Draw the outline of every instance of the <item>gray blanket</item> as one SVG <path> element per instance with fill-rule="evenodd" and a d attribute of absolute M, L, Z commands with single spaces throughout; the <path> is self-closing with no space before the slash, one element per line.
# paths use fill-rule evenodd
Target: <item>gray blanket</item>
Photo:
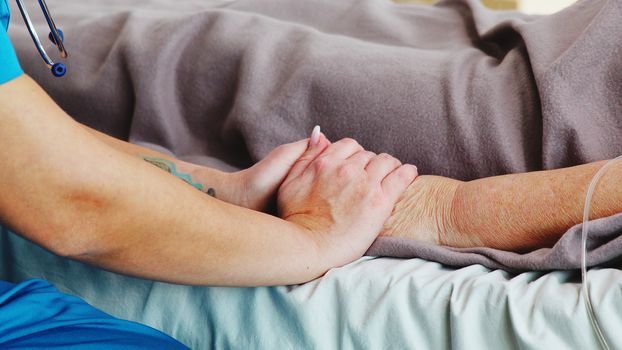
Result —
<path fill-rule="evenodd" d="M 123 0 L 49 0 L 49 5 L 65 33 L 69 72 L 65 78 L 55 80 L 43 66 L 15 10 L 10 33 L 24 67 L 75 119 L 117 137 L 163 150 L 180 158 L 229 170 L 249 166 L 280 144 L 307 137 L 313 126 L 319 124 L 331 140 L 352 136 L 371 151 L 391 153 L 405 162 L 416 164 L 422 174 L 435 174 L 466 180 L 502 174 L 563 167 L 614 157 L 622 152 L 622 0 L 584 0 L 555 15 L 540 17 L 486 10 L 478 1 L 442 1 L 435 6 L 400 5 L 384 0 L 299 0 L 178 1 L 148 0 L 131 3 Z M 379 238 L 367 253 L 371 255 L 424 258 L 459 267 L 475 263 L 510 270 L 570 269 L 579 267 L 580 226 L 572 227 L 553 248 L 518 254 L 485 248 L 459 249 L 427 245 L 405 239 Z M 619 264 L 622 251 L 622 215 L 594 221 L 589 244 L 589 264 Z"/>

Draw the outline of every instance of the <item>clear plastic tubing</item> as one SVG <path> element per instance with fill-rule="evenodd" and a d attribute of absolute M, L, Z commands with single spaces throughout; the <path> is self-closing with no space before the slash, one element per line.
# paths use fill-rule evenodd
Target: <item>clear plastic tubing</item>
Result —
<path fill-rule="evenodd" d="M 617 161 L 622 159 L 622 155 L 607 162 L 593 177 L 588 188 L 584 207 L 581 242 L 582 246 L 581 253 L 581 266 L 582 288 L 582 293 L 591 323 L 593 329 L 603 349 L 608 350 L 610 349 L 599 324 L 594 311 L 589 294 L 587 274 L 587 240 L 589 229 L 588 230 L 590 207 L 593 193 L 600 179 L 605 173 L 609 167 Z"/>

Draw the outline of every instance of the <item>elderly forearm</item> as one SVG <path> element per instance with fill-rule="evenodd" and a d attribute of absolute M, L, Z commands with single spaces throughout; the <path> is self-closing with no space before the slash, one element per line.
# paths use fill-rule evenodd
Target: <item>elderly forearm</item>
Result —
<path fill-rule="evenodd" d="M 125 274 L 173 282 L 193 284 L 250 285 L 283 284 L 304 282 L 320 275 L 328 268 L 318 254 L 315 241 L 306 232 L 290 223 L 268 215 L 233 206 L 212 198 L 141 160 L 107 145 L 82 128 L 56 106 L 50 98 L 29 78 L 23 77 L 0 86 L 0 156 L 4 161 L 0 174 L 0 220 L 27 238 L 57 253 Z"/>
<path fill-rule="evenodd" d="M 453 209 L 454 236 L 462 236 L 464 242 L 480 242 L 485 246 L 508 250 L 523 251 L 553 245 L 567 229 L 581 222 L 587 189 L 592 178 L 605 163 L 602 161 L 563 169 L 491 177 L 463 183 L 459 186 L 454 198 Z M 592 202 L 591 219 L 609 216 L 622 211 L 622 188 L 619 180 L 622 175 L 622 163 L 613 165 L 601 180 L 595 192 Z"/>

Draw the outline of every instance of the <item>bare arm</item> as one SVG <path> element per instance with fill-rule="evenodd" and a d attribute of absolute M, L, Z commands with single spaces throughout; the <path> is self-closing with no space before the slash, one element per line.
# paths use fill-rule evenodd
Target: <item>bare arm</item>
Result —
<path fill-rule="evenodd" d="M 307 148 L 308 140 L 304 140 L 279 146 L 263 159 L 250 168 L 230 173 L 207 167 L 183 161 L 156 151 L 120 140 L 80 124 L 81 127 L 109 146 L 159 167 L 172 174 L 184 179 L 190 184 L 201 190 L 226 202 L 258 211 L 266 211 L 275 200 L 277 189 L 289 172 L 291 168 Z"/>
<path fill-rule="evenodd" d="M 157 151 L 144 147 L 126 142 L 115 138 L 84 125 L 80 124 L 79 125 L 101 141 L 117 150 L 147 161 L 157 166 L 156 161 L 160 161 L 168 166 L 173 168 L 175 172 L 185 175 L 188 175 L 191 179 L 189 183 L 195 185 L 199 189 L 206 191 L 213 186 L 222 189 L 224 184 L 229 182 L 233 179 L 228 179 L 228 174 L 215 169 L 200 166 L 180 160 Z M 200 181 L 194 182 L 192 179 L 201 177 Z M 202 176 L 197 176 L 199 172 L 203 172 Z"/>
<path fill-rule="evenodd" d="M 311 191 L 317 214 L 306 217 L 307 222 L 325 223 L 320 228 L 307 223 L 299 215 L 288 221 L 220 201 L 205 194 L 133 155 L 110 146 L 71 119 L 29 77 L 23 76 L 0 86 L 0 159 L 4 160 L 0 172 L 0 220 L 27 238 L 55 253 L 126 274 L 177 283 L 221 285 L 264 285 L 301 283 L 320 276 L 329 268 L 352 261 L 370 245 L 397 199 L 397 195 L 380 193 L 374 200 L 362 198 L 361 193 L 373 193 L 379 182 L 363 182 L 356 175 L 362 171 L 344 173 L 335 186 L 355 185 L 356 190 L 333 200 L 336 190 L 320 193 Z M 348 164 L 342 150 L 354 149 L 352 142 L 330 145 L 325 141 L 310 148 L 296 165 L 308 164 L 310 169 L 320 169 L 311 165 L 325 149 L 334 155 L 324 156 L 337 170 Z M 335 177 L 329 172 L 297 167 L 302 181 L 295 182 L 301 191 L 294 191 L 288 209 L 294 211 L 309 204 L 305 198 L 296 197 L 297 193 L 315 186 L 326 189 L 324 185 Z M 366 223 L 360 233 L 344 241 L 349 222 L 322 218 L 322 210 L 328 214 L 348 207 Z M 388 179 L 398 178 L 403 190 L 416 175 L 411 168 L 399 167 L 385 175 Z M 359 248 L 356 252 L 341 253 L 349 240 L 358 242 Z M 379 212 L 371 222 L 369 211 Z"/>
<path fill-rule="evenodd" d="M 581 222 L 587 189 L 593 176 L 606 162 L 601 161 L 569 168 L 493 177 L 464 183 L 457 189 L 453 210 L 455 230 L 469 241 L 475 241 L 471 237 L 481 240 L 484 245 L 502 249 L 522 251 L 553 245 L 567 229 Z M 622 164 L 614 164 L 601 180 L 592 200 L 590 219 L 595 219 L 613 215 L 622 211 L 622 188 L 619 180 L 622 175 Z"/>
<path fill-rule="evenodd" d="M 0 87 L 0 157 L 3 161 L 0 177 L 0 219 L 29 239 L 60 255 L 74 258 L 115 271 L 142 277 L 189 284 L 270 284 L 302 282 L 321 275 L 325 267 L 319 258 L 315 242 L 297 226 L 271 216 L 234 206 L 212 198 L 136 157 L 110 147 L 64 114 L 32 80 L 24 76 Z"/>
<path fill-rule="evenodd" d="M 484 246 L 513 251 L 524 251 L 553 246 L 566 230 L 582 221 L 583 207 L 588 186 L 593 176 L 606 162 L 602 161 L 563 169 L 492 177 L 466 182 L 435 176 L 421 176 L 412 184 L 396 207 L 395 211 L 385 227 L 385 234 L 412 238 L 457 247 L 471 247 Z M 622 189 L 619 185 L 619 180 L 622 175 L 622 164 L 615 164 L 601 180 L 593 199 L 590 218 L 594 219 L 609 216 L 622 211 Z"/>

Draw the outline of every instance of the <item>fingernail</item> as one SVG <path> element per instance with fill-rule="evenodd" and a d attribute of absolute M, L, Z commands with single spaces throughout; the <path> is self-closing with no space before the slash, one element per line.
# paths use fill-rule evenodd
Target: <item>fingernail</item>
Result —
<path fill-rule="evenodd" d="M 313 146 L 317 145 L 319 143 L 320 135 L 320 127 L 321 126 L 317 125 L 313 128 L 310 139 L 310 145 Z"/>

